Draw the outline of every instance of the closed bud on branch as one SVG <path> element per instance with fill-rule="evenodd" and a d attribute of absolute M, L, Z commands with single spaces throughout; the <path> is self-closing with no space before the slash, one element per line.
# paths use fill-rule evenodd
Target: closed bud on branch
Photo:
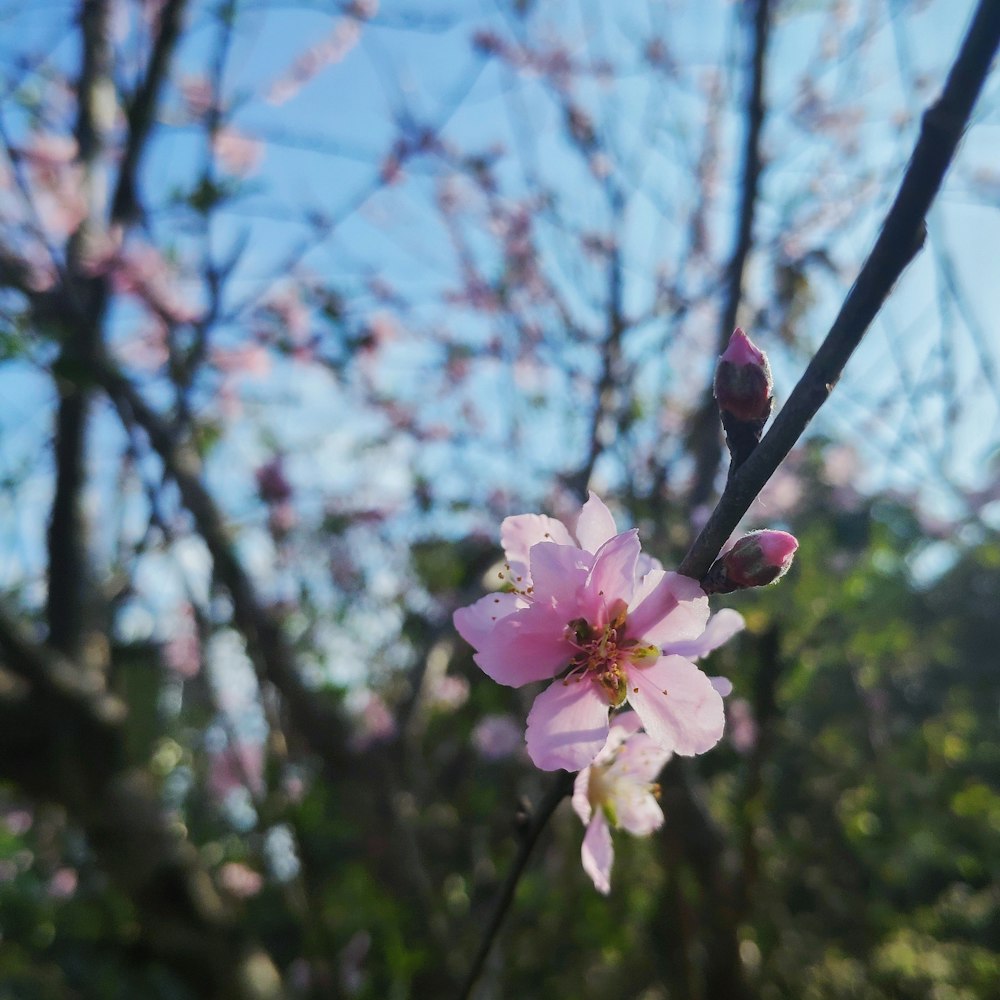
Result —
<path fill-rule="evenodd" d="M 715 374 L 714 391 L 720 410 L 730 413 L 741 421 L 766 421 L 771 412 L 773 381 L 769 364 L 766 355 L 756 347 L 741 328 L 737 328 L 732 335 L 726 350 L 720 357 Z"/>
<path fill-rule="evenodd" d="M 798 542 L 794 536 L 786 532 L 774 530 L 759 530 L 744 535 L 723 555 L 712 566 L 701 585 L 706 594 L 731 592 L 771 584 L 785 574 L 791 566 Z"/>
<path fill-rule="evenodd" d="M 714 394 L 719 407 L 731 457 L 731 473 L 742 464 L 758 444 L 773 405 L 773 380 L 766 355 L 754 345 L 741 328 L 736 328 L 725 351 L 721 356 L 717 365 L 714 382 Z"/>

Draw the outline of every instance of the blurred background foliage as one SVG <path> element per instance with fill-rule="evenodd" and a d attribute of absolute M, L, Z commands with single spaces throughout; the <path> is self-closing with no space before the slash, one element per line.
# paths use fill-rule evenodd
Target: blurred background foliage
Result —
<path fill-rule="evenodd" d="M 986 529 L 942 555 L 903 497 L 860 495 L 839 479 L 845 449 L 817 442 L 795 457 L 798 500 L 783 517 L 802 543 L 793 572 L 776 586 L 727 599 L 747 617 L 747 631 L 708 661 L 707 669 L 733 679 L 724 744 L 701 761 L 706 821 L 723 839 L 711 880 L 683 851 L 682 817 L 671 812 L 673 761 L 662 776 L 666 830 L 646 841 L 620 837 L 611 898 L 598 897 L 578 863 L 582 827 L 564 802 L 518 890 L 514 908 L 489 964 L 482 996 L 701 997 L 720 905 L 735 925 L 748 984 L 760 997 L 986 1000 L 1000 982 L 1000 725 L 997 712 L 995 651 L 1000 647 L 1000 536 Z M 466 651 L 445 637 L 448 677 L 469 697 L 440 697 L 440 678 L 412 689 L 391 677 L 379 691 L 399 727 L 372 733 L 363 766 L 330 782 L 284 777 L 286 801 L 204 802 L 190 792 L 200 780 L 194 752 L 207 721 L 196 699 L 173 714 L 155 706 L 157 741 L 133 749 L 150 763 L 168 797 L 174 784 L 187 788 L 177 816 L 227 889 L 245 899 L 243 917 L 306 996 L 446 996 L 475 946 L 490 900 L 517 846 L 517 810 L 542 793 L 548 777 L 526 766 L 518 734 L 528 697 L 482 679 Z M 137 945 L 134 907 L 102 875 L 82 838 L 57 808 L 34 808 L 7 788 L 2 817 L 0 997 L 27 1000 L 72 996 L 185 998 L 190 995 L 167 969 L 147 962 Z M 413 559 L 428 592 L 446 605 L 478 587 L 492 552 L 440 540 L 423 544 Z M 291 866 L 274 835 L 287 826 L 298 853 Z M 407 627 L 415 650 L 431 629 L 416 616 Z M 163 676 L 148 660 L 132 666 L 162 688 Z"/>

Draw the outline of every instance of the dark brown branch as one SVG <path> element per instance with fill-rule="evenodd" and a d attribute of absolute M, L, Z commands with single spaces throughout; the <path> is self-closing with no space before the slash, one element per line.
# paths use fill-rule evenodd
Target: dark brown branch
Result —
<path fill-rule="evenodd" d="M 702 984 L 695 994 L 710 1000 L 749 1000 L 752 995 L 746 985 L 739 950 L 739 922 L 737 885 L 730 860 L 726 856 L 727 840 L 708 810 L 702 793 L 698 790 L 699 782 L 694 761 L 675 757 L 663 772 L 661 780 L 663 810 L 667 820 L 664 830 L 663 844 L 667 857 L 666 868 L 675 868 L 679 862 L 688 864 L 700 887 L 702 921 L 699 945 L 704 949 L 704 960 L 700 963 Z"/>
<path fill-rule="evenodd" d="M 782 654 L 781 636 L 777 626 L 771 626 L 754 644 L 754 674 L 752 679 L 751 698 L 753 717 L 757 730 L 757 738 L 748 756 L 742 795 L 743 804 L 740 837 L 739 907 L 741 916 L 751 912 L 755 891 L 761 876 L 760 849 L 755 818 L 765 810 L 765 773 L 778 738 L 777 729 L 781 721 L 781 710 L 778 699 L 778 686 L 786 667 Z"/>
<path fill-rule="evenodd" d="M 705 996 L 738 999 L 747 996 L 739 955 L 738 926 L 729 888 L 724 839 L 712 818 L 699 802 L 697 768 L 679 760 L 665 774 L 665 793 L 672 822 L 669 838 L 676 853 L 690 864 L 701 886 L 707 914 Z M 726 270 L 723 306 L 717 336 L 717 353 L 722 353 L 736 324 L 745 272 L 753 244 L 753 232 L 763 164 L 762 137 L 766 113 L 764 99 L 766 56 L 771 23 L 771 0 L 757 0 L 753 10 L 752 39 L 749 51 L 749 79 L 744 110 L 745 127 L 737 222 L 732 254 Z M 723 451 L 719 411 L 710 380 L 691 426 L 688 443 L 695 465 L 687 500 L 691 511 L 710 500 Z"/>
<path fill-rule="evenodd" d="M 766 112 L 764 97 L 766 55 L 771 22 L 770 0 L 757 0 L 754 12 L 749 76 L 744 114 L 746 122 L 739 193 L 739 207 L 733 252 L 726 269 L 724 299 L 717 340 L 717 354 L 722 353 L 736 324 L 746 267 L 753 244 L 753 230 L 763 163 L 761 140 Z M 710 380 L 691 426 L 689 440 L 696 467 L 687 499 L 690 510 L 705 503 L 711 497 L 723 450 L 719 421 L 719 414 Z"/>
<path fill-rule="evenodd" d="M 111 217 L 112 221 L 127 221 L 137 213 L 136 179 L 141 159 L 154 123 L 159 98 L 181 30 L 187 0 L 168 0 L 161 11 L 156 39 L 143 80 L 137 89 L 127 111 L 128 132 L 121 160 L 116 187 L 112 200 Z"/>
<path fill-rule="evenodd" d="M 1000 42 L 1000 4 L 993 0 L 981 0 L 940 98 L 925 112 L 916 146 L 898 192 L 873 249 L 862 268 L 828 334 L 760 445 L 730 480 L 713 513 L 680 566 L 680 572 L 699 580 L 705 575 L 723 545 L 777 467 L 792 448 L 839 379 L 846 364 L 900 276 L 919 251 L 924 237 L 924 220 L 957 149 Z"/>
<path fill-rule="evenodd" d="M 11 780 L 32 797 L 61 803 L 82 826 L 102 866 L 134 903 L 140 919 L 142 944 L 151 956 L 170 965 L 190 986 L 193 996 L 234 1000 L 279 1000 L 282 994 L 281 980 L 268 955 L 246 938 L 238 922 L 219 896 L 195 849 L 166 817 L 147 773 L 127 763 L 122 725 L 126 712 L 123 704 L 77 664 L 34 642 L 0 609 L 0 668 L 0 682 L 0 729 L 0 777 Z"/>
<path fill-rule="evenodd" d="M 622 253 L 620 243 L 620 234 L 616 230 L 615 238 L 616 242 L 608 261 L 607 333 L 602 348 L 602 365 L 597 385 L 589 435 L 589 445 L 586 460 L 568 482 L 571 489 L 581 499 L 585 499 L 588 484 L 603 447 L 603 423 L 621 409 L 620 391 L 617 387 L 621 378 L 622 343 L 626 330 L 623 297 Z"/>
<path fill-rule="evenodd" d="M 177 442 L 166 421 L 149 406 L 131 383 L 108 361 L 96 367 L 95 375 L 114 403 L 127 428 L 133 422 L 142 428 L 171 478 L 176 482 L 184 504 L 194 519 L 197 530 L 212 555 L 215 576 L 232 597 L 235 625 L 246 639 L 248 652 L 261 677 L 271 683 L 281 694 L 293 721 L 312 752 L 321 758 L 328 771 L 333 772 L 349 763 L 344 736 L 346 725 L 332 705 L 319 693 L 306 687 L 298 671 L 294 654 L 282 631 L 280 623 L 262 603 L 251 580 L 239 560 L 221 514 L 201 478 L 201 460 L 192 446 Z"/>
<path fill-rule="evenodd" d="M 47 615 L 52 645 L 75 659 L 81 652 L 86 618 L 87 574 L 86 527 L 81 508 L 90 389 L 74 376 L 88 361 L 98 346 L 106 296 L 102 283 L 84 279 L 79 272 L 80 258 L 88 236 L 103 225 L 104 197 L 103 160 L 107 130 L 113 122 L 114 104 L 110 10 L 109 0 L 92 0 L 79 5 L 83 55 L 79 80 L 76 132 L 88 216 L 71 238 L 67 250 L 67 297 L 78 306 L 64 321 L 63 340 L 56 378 L 60 396 L 54 438 L 56 481 L 48 533 L 48 578 Z"/>
<path fill-rule="evenodd" d="M 561 771 L 554 783 L 532 814 L 530 824 L 522 834 L 520 847 L 509 872 L 497 895 L 494 908 L 466 977 L 457 995 L 457 1000 L 467 1000 L 481 973 L 486 960 L 512 901 L 518 883 L 525 869 L 537 840 L 561 801 L 572 791 L 575 774 Z"/>
<path fill-rule="evenodd" d="M 72 656 L 78 653 L 86 615 L 85 584 L 87 561 L 85 547 L 86 532 L 81 510 L 81 497 L 84 475 L 84 442 L 88 403 L 86 392 L 71 385 L 61 396 L 56 418 L 54 441 L 54 458 L 56 470 L 56 486 L 48 529 L 49 568 L 47 598 L 47 618 L 50 624 L 49 633 L 52 644 L 66 654 Z"/>
<path fill-rule="evenodd" d="M 97 163 L 104 151 L 106 131 L 114 116 L 112 72 L 113 51 L 111 44 L 111 4 L 106 0 L 84 0 L 80 4 L 80 23 L 83 47 L 81 71 L 77 89 L 78 101 L 76 132 L 79 158 L 87 171 Z"/>

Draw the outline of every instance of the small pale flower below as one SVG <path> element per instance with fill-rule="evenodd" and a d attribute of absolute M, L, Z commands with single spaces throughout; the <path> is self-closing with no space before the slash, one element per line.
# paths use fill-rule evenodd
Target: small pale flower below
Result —
<path fill-rule="evenodd" d="M 645 733 L 639 732 L 640 720 L 634 712 L 618 716 L 611 728 L 605 745 L 592 764 L 580 772 L 575 779 L 572 806 L 586 827 L 581 853 L 583 867 L 601 893 L 610 893 L 610 875 L 614 858 L 611 829 L 622 829 L 636 836 L 647 836 L 662 826 L 664 819 L 658 800 L 659 788 L 654 781 L 672 754 L 658 745 Z"/>

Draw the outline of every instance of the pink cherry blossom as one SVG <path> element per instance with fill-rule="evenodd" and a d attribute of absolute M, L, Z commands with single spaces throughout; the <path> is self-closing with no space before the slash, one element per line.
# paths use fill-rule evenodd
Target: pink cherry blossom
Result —
<path fill-rule="evenodd" d="M 230 124 L 217 130 L 213 140 L 213 151 L 222 168 L 235 176 L 244 177 L 252 174 L 257 170 L 264 155 L 264 145 L 258 139 L 243 133 Z"/>
<path fill-rule="evenodd" d="M 186 113 L 196 120 L 201 118 L 216 105 L 216 98 L 215 89 L 212 83 L 208 78 L 203 76 L 188 75 L 181 78 L 178 85 L 185 107 Z"/>
<path fill-rule="evenodd" d="M 364 705 L 355 720 L 356 727 L 350 741 L 351 748 L 358 752 L 362 752 L 375 745 L 385 742 L 394 738 L 398 731 L 396 720 L 390 708 L 382 697 L 374 692 L 368 692 Z"/>
<path fill-rule="evenodd" d="M 527 514 L 507 518 L 500 529 L 506 560 L 501 591 L 455 612 L 455 628 L 476 649 L 475 662 L 498 683 L 516 687 L 536 681 L 555 680 L 537 697 L 528 717 L 526 740 L 529 755 L 539 768 L 576 770 L 590 763 L 606 742 L 610 711 L 631 704 L 651 739 L 662 749 L 689 756 L 709 750 L 721 737 L 724 723 L 722 699 L 708 678 L 691 662 L 743 627 L 730 617 L 710 627 L 708 601 L 696 581 L 664 570 L 657 561 L 641 554 L 636 530 L 618 533 L 609 509 L 593 493 L 579 514 L 574 534 L 561 522 L 543 515 Z"/>
<path fill-rule="evenodd" d="M 749 702 L 741 698 L 735 698 L 729 704 L 728 719 L 729 723 L 728 740 L 737 753 L 747 754 L 755 747 L 758 737 L 758 726 L 753 714 L 753 710 Z"/>
<path fill-rule="evenodd" d="M 211 350 L 211 359 L 216 368 L 225 375 L 234 377 L 263 378 L 270 374 L 272 363 L 271 357 L 266 348 L 258 344 L 248 344 L 229 347 L 217 346 Z"/>
<path fill-rule="evenodd" d="M 228 746 L 212 756 L 209 764 L 208 784 L 213 797 L 219 801 L 224 801 L 231 792 L 247 787 L 255 796 L 264 792 L 264 750 L 262 745 L 245 741 L 239 741 Z"/>
<path fill-rule="evenodd" d="M 71 898 L 75 894 L 79 881 L 77 872 L 73 867 L 64 866 L 57 869 L 53 874 L 48 884 L 47 891 L 52 898 L 63 900 Z"/>
<path fill-rule="evenodd" d="M 231 861 L 223 865 L 219 872 L 219 882 L 225 890 L 237 898 L 244 899 L 252 897 L 259 893 L 263 885 L 263 876 L 242 862 Z"/>
<path fill-rule="evenodd" d="M 87 202 L 84 194 L 83 171 L 77 159 L 78 151 L 76 140 L 72 137 L 53 133 L 35 133 L 20 154 L 26 166 L 33 191 L 32 202 L 46 233 L 63 238 L 76 231 L 87 215 Z"/>
<path fill-rule="evenodd" d="M 179 611 L 170 635 L 162 647 L 162 654 L 165 665 L 179 677 L 188 680 L 198 675 L 202 664 L 201 642 L 193 607 L 187 603 Z"/>
<path fill-rule="evenodd" d="M 663 648 L 665 654 L 677 654 L 694 661 L 706 656 L 745 628 L 745 622 L 742 615 L 733 609 L 726 608 L 719 611 L 711 617 L 703 634 L 693 641 L 671 643 Z M 723 699 L 732 693 L 733 685 L 726 677 L 710 676 L 709 681 Z"/>
<path fill-rule="evenodd" d="M 614 856 L 610 828 L 622 829 L 636 836 L 648 836 L 662 825 L 664 819 L 657 797 L 659 789 L 654 781 L 672 754 L 639 730 L 640 721 L 636 713 L 631 712 L 618 717 L 610 730 L 606 743 L 591 765 L 582 770 L 575 779 L 572 806 L 586 827 L 581 853 L 583 867 L 601 893 L 610 893 L 610 875 Z"/>
<path fill-rule="evenodd" d="M 178 268 L 164 257 L 157 248 L 149 244 L 133 241 L 129 245 L 115 248 L 103 263 L 102 270 L 110 275 L 115 291 L 122 295 L 131 296 L 146 304 L 152 312 L 166 321 L 179 324 L 196 322 L 201 317 L 201 310 L 186 294 Z"/>
<path fill-rule="evenodd" d="M 521 744 L 521 729 L 511 716 L 491 714 L 482 718 L 472 731 L 472 743 L 480 755 L 487 760 L 496 761 L 512 755 Z"/>
<path fill-rule="evenodd" d="M 291 67 L 279 78 L 272 83 L 264 97 L 272 105 L 281 105 L 293 98 L 300 90 L 324 69 L 343 60 L 356 45 L 361 35 L 360 20 L 345 17 L 336 23 L 332 32 L 298 56 Z"/>
<path fill-rule="evenodd" d="M 453 711 L 465 704 L 469 696 L 469 682 L 463 677 L 448 675 L 434 677 L 428 681 L 426 688 L 426 697 L 428 706 L 435 711 L 444 713 Z"/>

